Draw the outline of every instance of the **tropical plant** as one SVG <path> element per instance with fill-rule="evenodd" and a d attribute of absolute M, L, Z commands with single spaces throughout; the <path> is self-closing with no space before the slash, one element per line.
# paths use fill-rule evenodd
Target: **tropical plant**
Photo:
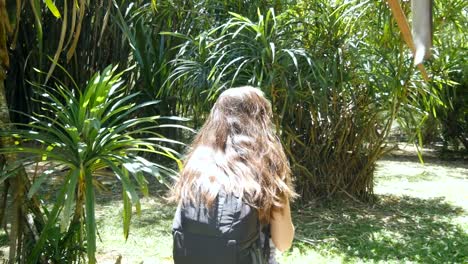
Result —
<path fill-rule="evenodd" d="M 116 67 L 109 66 L 101 73 L 96 73 L 82 91 L 76 87 L 71 89 L 59 84 L 55 88 L 38 86 L 42 98 L 40 102 L 43 113 L 34 115 L 32 124 L 18 124 L 22 129 L 13 130 L 18 146 L 1 148 L 1 153 L 28 153 L 27 160 L 49 162 L 52 166 L 37 177 L 28 193 L 28 198 L 36 195 L 42 183 L 50 180 L 51 175 L 65 171 L 61 177 L 62 184 L 58 191 L 51 210 L 46 213 L 47 219 L 28 261 L 33 264 L 41 258 L 49 259 L 44 253 L 44 246 L 66 239 L 64 254 L 69 262 L 80 262 L 95 263 L 96 241 L 95 196 L 96 189 L 102 189 L 102 178 L 115 177 L 122 183 L 123 217 L 124 237 L 128 237 L 133 205 L 139 212 L 140 204 L 137 186 L 144 195 L 148 195 L 148 186 L 144 174 L 155 176 L 160 180 L 166 175 L 173 175 L 177 172 L 164 165 L 150 161 L 142 154 L 150 153 L 178 161 L 177 153 L 164 144 L 178 142 L 163 138 L 156 131 L 165 125 L 158 122 L 163 118 L 159 116 L 142 117 L 140 110 L 159 103 L 155 101 L 138 104 L 133 103 L 137 94 L 127 94 L 125 85 L 121 78 L 123 72 L 115 73 Z M 87 262 L 83 256 L 82 252 L 87 252 Z M 61 232 L 65 234 L 57 237 L 57 232 Z"/>
<path fill-rule="evenodd" d="M 468 150 L 468 123 L 467 119 L 468 111 L 468 69 L 467 65 L 468 47 L 468 38 L 465 32 L 465 28 L 468 27 L 468 18 L 465 13 L 468 8 L 468 2 L 458 0 L 445 3 L 441 1 L 436 1 L 434 20 L 434 57 L 429 66 L 434 75 L 431 85 L 432 89 L 432 94 L 436 94 L 440 99 L 437 104 L 427 104 L 423 97 L 418 101 L 420 108 L 425 110 L 426 116 L 435 121 L 440 129 L 439 137 L 442 137 L 446 149 L 451 145 L 456 148 L 462 143 L 465 150 Z M 456 10 L 465 10 L 465 12 L 459 12 Z"/>
<path fill-rule="evenodd" d="M 271 1 L 223 1 L 201 0 L 197 1 L 173 0 L 165 0 L 161 1 L 138 1 L 133 5 L 127 5 L 123 3 L 114 3 L 114 21 L 120 28 L 127 41 L 132 53 L 128 63 L 137 65 L 132 72 L 135 79 L 135 87 L 150 97 L 155 97 L 162 100 L 157 111 L 167 114 L 176 115 L 183 114 L 186 109 L 185 105 L 177 105 L 177 97 L 166 88 L 169 84 L 168 80 L 172 74 L 169 62 L 175 58 L 180 50 L 185 48 L 182 44 L 187 40 L 179 37 L 186 35 L 197 35 L 211 27 L 218 26 L 224 23 L 230 17 L 226 10 L 239 13 L 248 17 L 256 17 L 256 9 L 251 6 L 268 6 Z M 197 93 L 188 92 L 184 94 L 177 94 L 183 98 L 192 97 L 192 100 L 200 99 L 204 102 L 203 96 L 199 99 Z M 177 34 L 165 34 L 160 32 L 177 32 Z M 276 5 L 280 8 L 280 0 Z"/>
<path fill-rule="evenodd" d="M 41 181 L 47 183 L 51 175 L 36 175 L 32 186 L 25 171 L 15 165 L 29 163 L 8 152 L 0 158 L 2 184 L 0 220 L 7 218 L 10 224 L 10 260 L 16 261 L 30 255 L 29 245 L 36 246 L 33 257 L 40 258 L 40 254 L 55 262 L 81 261 L 85 249 L 92 256 L 94 244 L 83 241 L 94 236 L 87 212 L 87 189 L 91 196 L 103 175 L 112 171 L 130 176 L 132 167 L 126 161 L 117 159 L 89 161 L 83 171 L 88 175 L 93 175 L 91 185 L 76 175 L 78 161 L 110 151 L 134 161 L 142 149 L 168 156 L 176 155 L 168 149 L 149 148 L 162 137 L 146 127 L 155 120 L 129 125 L 131 138 L 125 138 L 123 130 L 116 139 L 122 147 L 139 136 L 151 138 L 129 152 L 86 143 L 100 139 L 114 145 L 114 139 L 105 137 L 102 133 L 113 134 L 105 127 L 130 124 L 125 120 L 148 115 L 182 115 L 193 118 L 195 126 L 200 125 L 220 91 L 230 87 L 248 84 L 261 87 L 273 104 L 276 129 L 290 158 L 298 189 L 304 200 L 341 195 L 361 199 L 372 198 L 374 162 L 384 153 L 386 138 L 395 119 L 421 144 L 421 126 L 428 120 L 434 120 L 434 126 L 442 130 L 444 141 L 463 141 L 466 137 L 466 58 L 466 34 L 462 34 L 466 24 L 466 1 L 434 1 L 435 13 L 434 59 L 426 64 L 433 81 L 425 84 L 413 67 L 411 55 L 400 39 L 399 31 L 385 1 L 287 1 L 257 0 L 235 1 L 202 0 L 74 1 L 5 1 L 0 1 L 0 127 L 5 131 L 11 131 L 10 115 L 19 128 L 16 139 L 3 134 L 1 145 L 5 149 L 22 153 L 35 152 L 30 158 L 35 162 L 43 157 L 65 171 L 63 188 L 58 191 L 58 202 L 51 208 L 41 206 L 37 193 Z M 98 83 L 106 83 L 106 76 L 117 77 L 108 68 L 105 73 L 92 77 L 96 71 L 110 64 L 118 64 L 121 69 L 126 69 L 127 88 L 116 88 L 112 102 L 131 96 L 127 103 L 161 99 L 160 103 L 138 109 L 111 125 L 111 119 L 80 103 L 83 97 L 97 98 L 85 89 L 105 89 L 100 86 L 93 88 L 90 78 Z M 77 177 L 75 202 L 71 202 L 68 193 Z M 400 1 L 404 12 L 409 14 L 409 1 Z M 36 113 L 33 123 L 25 126 L 33 115 L 24 115 L 19 112 Z M 65 120 L 78 115 L 83 110 L 85 119 Z M 188 136 L 170 131 L 165 134 L 182 138 Z M 22 145 L 20 138 L 40 143 Z M 124 203 L 128 217 L 128 196 L 124 195 Z M 159 158 L 148 153 L 146 160 Z M 66 150 L 67 156 L 56 154 Z M 69 203 L 76 205 L 65 211 Z M 69 110 L 57 113 L 60 107 Z M 15 141 L 21 142 L 19 146 L 12 146 Z M 138 90 L 142 96 L 132 95 Z M 57 70 L 63 66 L 67 71 Z"/>
<path fill-rule="evenodd" d="M 28 123 L 31 115 L 23 115 L 19 112 L 30 113 L 34 112 L 41 113 L 41 105 L 37 102 L 41 100 L 32 83 L 46 84 L 53 87 L 58 80 L 63 80 L 63 86 L 73 86 L 72 79 L 76 82 L 79 88 L 84 88 L 92 74 L 110 64 L 118 64 L 123 69 L 134 63 L 130 56 L 130 46 L 121 35 L 119 25 L 112 20 L 118 15 L 114 11 L 118 8 L 126 10 L 135 5 L 135 1 L 120 1 L 114 10 L 112 1 L 68 1 L 0 1 L 0 93 L 1 119 L 4 124 L 10 123 L 10 119 L 19 123 Z M 5 228 L 9 225 L 10 261 L 20 261 L 30 254 L 29 247 L 35 244 L 35 235 L 30 231 L 41 232 L 44 223 L 39 201 L 35 195 L 30 199 L 26 196 L 31 184 L 24 169 L 14 171 L 19 175 L 10 177 L 2 181 L 1 195 L 0 222 Z M 135 71 L 134 75 L 128 74 L 128 90 L 146 90 L 140 88 L 141 82 L 137 81 L 145 76 Z M 17 157 L 13 154 L 5 154 L 0 165 L 11 168 L 6 164 L 15 162 Z M 4 136 L 1 143 L 2 147 L 8 147 L 15 141 Z M 158 104 L 153 107 L 148 107 L 145 111 L 154 113 L 153 108 L 160 108 Z M 55 70 L 63 66 L 68 72 Z M 37 69 L 47 73 L 38 75 Z M 135 98 L 141 103 L 143 97 Z M 32 214 L 35 221 L 29 221 Z M 146 1 L 136 2 L 137 6 Z M 71 74 L 73 78 L 68 78 L 67 74 Z M 12 208 L 7 213 L 5 208 Z"/>
<path fill-rule="evenodd" d="M 0 94 L 2 114 L 1 121 L 6 124 L 10 122 L 10 115 L 13 122 L 28 123 L 30 115 L 23 115 L 18 112 L 41 113 L 41 105 L 35 102 L 41 99 L 37 95 L 33 83 L 47 84 L 54 87 L 56 80 L 62 80 L 65 86 L 72 86 L 72 78 L 80 88 L 86 87 L 86 83 L 96 71 L 112 63 L 117 64 L 123 69 L 132 63 L 129 59 L 130 49 L 128 45 L 120 36 L 120 28 L 112 21 L 114 8 L 111 1 L 20 1 L 0 1 Z M 29 254 L 31 245 L 35 245 L 35 235 L 30 231 L 41 232 L 44 218 L 41 212 L 40 202 L 35 196 L 30 199 L 26 196 L 31 184 L 24 169 L 14 171 L 18 174 L 3 181 L 1 191 L 2 201 L 0 213 L 0 223 L 5 227 L 10 226 L 9 238 L 10 242 L 9 259 L 13 262 L 25 259 Z M 2 160 L 3 165 L 14 163 L 17 158 L 14 154 L 5 154 Z M 15 140 L 3 137 L 1 146 L 8 147 Z M 125 10 L 134 1 L 119 1 L 120 7 Z M 73 77 L 69 79 L 65 71 L 56 71 L 62 64 Z M 129 81 L 128 90 L 133 89 L 135 82 Z M 47 73 L 39 75 L 35 69 L 39 69 Z M 34 215 L 34 221 L 30 221 L 30 215 Z M 12 208 L 5 214 L 5 208 Z"/>
<path fill-rule="evenodd" d="M 231 13 L 231 18 L 221 25 L 217 25 L 196 35 L 182 35 L 178 33 L 163 33 L 184 39 L 177 56 L 171 63 L 173 68 L 166 89 L 180 98 L 182 113 L 203 118 L 200 113 L 206 113 L 219 92 L 226 88 L 248 84 L 261 87 L 271 100 L 275 110 L 274 122 L 290 159 L 299 191 L 304 200 L 320 197 L 346 196 L 355 199 L 372 199 L 374 163 L 384 154 L 386 137 L 401 108 L 409 106 L 410 99 L 427 93 L 420 84 L 420 79 L 412 67 L 410 57 L 399 39 L 397 28 L 385 3 L 378 3 L 351 1 L 318 1 L 314 2 L 302 1 L 297 3 L 283 6 L 283 12 L 277 15 L 273 8 L 265 12 L 258 11 L 258 18 L 254 20 L 236 13 Z"/>
<path fill-rule="evenodd" d="M 451 147 L 457 149 L 461 143 L 466 150 L 468 143 L 468 125 L 466 117 L 468 110 L 465 103 L 468 99 L 466 91 L 467 77 L 466 59 L 467 55 L 467 38 L 464 30 L 468 25 L 468 20 L 465 13 L 456 10 L 466 10 L 468 6 L 466 1 L 457 0 L 448 2 L 442 1 L 434 1 L 433 30 L 434 34 L 433 39 L 432 58 L 426 63 L 426 67 L 432 75 L 430 81 L 419 87 L 426 91 L 415 96 L 409 96 L 397 117 L 398 124 L 408 137 L 409 142 L 415 142 L 416 146 L 420 147 L 424 144 L 443 143 L 443 151 Z"/>
<path fill-rule="evenodd" d="M 113 8 L 112 1 L 68 1 L 8 1 L 6 7 L 9 20 L 14 27 L 10 33 L 7 44 L 10 57 L 9 73 L 5 82 L 10 109 L 28 113 L 40 110 L 33 100 L 35 95 L 33 86 L 29 82 L 54 85 L 52 76 L 63 81 L 68 85 L 73 85 L 63 71 L 57 71 L 59 64 L 66 68 L 77 84 L 82 87 L 97 70 L 105 68 L 109 64 L 119 65 L 123 69 L 128 67 L 129 46 L 120 36 L 120 29 L 117 24 L 112 22 L 113 14 Z M 13 120 L 21 122 L 29 122 L 26 117 L 13 112 L 12 116 Z M 121 1 L 121 8 L 125 9 L 131 2 Z M 39 69 L 47 74 L 39 74 L 33 69 Z"/>
<path fill-rule="evenodd" d="M 9 166 L 17 160 L 17 155 L 9 153 L 0 156 L 0 163 L 1 173 L 0 184 L 2 187 L 0 209 L 0 225 L 5 226 L 9 223 L 9 261 L 16 262 L 29 254 L 28 242 L 33 240 L 35 233 L 32 231 L 39 229 L 43 226 L 44 220 L 43 216 L 40 211 L 39 202 L 37 199 L 24 199 L 26 193 L 30 187 L 30 182 L 25 170 L 22 166 L 13 169 Z M 8 76 L 7 74 L 11 65 L 8 51 L 10 46 L 8 41 L 13 33 L 18 28 L 16 22 L 16 27 L 10 22 L 5 1 L 0 2 L 0 107 L 0 130 L 9 129 L 10 117 L 9 108 L 7 102 L 7 90 L 5 86 L 5 80 Z M 1 136 L 0 147 L 8 147 L 14 145 L 14 140 L 11 135 Z"/>

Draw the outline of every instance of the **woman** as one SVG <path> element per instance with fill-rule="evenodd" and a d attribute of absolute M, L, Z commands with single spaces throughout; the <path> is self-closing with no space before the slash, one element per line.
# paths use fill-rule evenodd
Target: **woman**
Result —
<path fill-rule="evenodd" d="M 226 90 L 220 96 L 213 107 L 207 120 L 194 140 L 186 158 L 185 165 L 172 191 L 172 199 L 179 204 L 174 220 L 173 230 L 174 242 L 174 263 L 240 263 L 244 264 L 255 263 L 268 263 L 269 243 L 261 243 L 260 230 L 264 229 L 269 234 L 274 245 L 278 250 L 283 251 L 291 246 L 294 235 L 294 227 L 292 223 L 289 200 L 296 195 L 292 187 L 289 164 L 273 126 L 271 105 L 259 89 L 251 87 L 240 87 Z"/>

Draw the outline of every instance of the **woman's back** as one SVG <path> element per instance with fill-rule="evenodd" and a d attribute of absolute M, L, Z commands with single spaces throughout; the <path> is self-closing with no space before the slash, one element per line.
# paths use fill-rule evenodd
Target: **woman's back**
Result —
<path fill-rule="evenodd" d="M 205 123 L 194 140 L 185 160 L 184 166 L 172 192 L 172 198 L 179 205 L 174 224 L 174 259 L 176 264 L 191 263 L 262 263 L 259 237 L 261 226 L 271 224 L 271 235 L 274 242 L 284 249 L 290 246 L 294 232 L 290 216 L 289 201 L 295 194 L 292 186 L 288 161 L 271 122 L 272 112 L 271 105 L 259 89 L 251 87 L 242 87 L 225 90 L 219 97 Z M 218 259 L 205 259 L 206 256 L 222 256 Z"/>

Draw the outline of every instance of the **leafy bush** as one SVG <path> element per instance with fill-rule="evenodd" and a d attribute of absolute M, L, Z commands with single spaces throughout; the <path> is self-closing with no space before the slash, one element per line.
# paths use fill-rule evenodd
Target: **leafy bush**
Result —
<path fill-rule="evenodd" d="M 64 251 L 69 258 L 66 262 L 79 262 L 84 259 L 83 253 L 86 248 L 89 263 L 95 263 L 96 241 L 95 191 L 101 188 L 103 178 L 116 177 L 122 185 L 123 215 L 124 237 L 128 238 L 133 205 L 138 213 L 141 208 L 137 188 L 145 195 L 149 195 L 145 174 L 154 176 L 161 181 L 168 175 L 175 175 L 177 172 L 170 168 L 150 161 L 142 154 L 149 153 L 161 155 L 178 162 L 177 153 L 163 144 L 178 142 L 163 138 L 156 130 L 166 125 L 159 123 L 160 116 L 141 117 L 138 111 L 143 108 L 155 105 L 158 101 L 151 101 L 141 104 L 133 103 L 137 94 L 127 94 L 125 85 L 121 78 L 123 72 L 115 73 L 116 67 L 109 66 L 101 73 L 95 73 L 81 93 L 79 89 L 70 89 L 62 85 L 55 87 L 38 87 L 41 94 L 41 102 L 42 114 L 36 114 L 30 124 L 18 124 L 22 129 L 10 131 L 17 140 L 17 146 L 1 149 L 2 153 L 12 152 L 29 154 L 24 159 L 34 162 L 48 162 L 53 165 L 36 178 L 28 194 L 29 198 L 36 195 L 42 183 L 50 180 L 53 174 L 60 174 L 62 184 L 57 193 L 50 212 L 46 210 L 47 221 L 35 245 L 29 260 L 32 264 L 42 257 L 48 259 L 54 256 L 60 257 Z M 63 248 L 54 250 L 55 245 Z M 53 256 L 44 255 L 52 252 Z"/>
<path fill-rule="evenodd" d="M 274 119 L 276 128 L 291 161 L 299 192 L 304 200 L 320 197 L 343 196 L 362 199 L 372 198 L 373 188 L 373 174 L 375 163 L 384 153 L 385 139 L 393 121 L 407 96 L 417 96 L 419 89 L 409 90 L 410 85 L 416 85 L 409 56 L 401 51 L 402 46 L 376 47 L 382 43 L 390 40 L 399 41 L 394 32 L 396 26 L 383 19 L 391 14 L 384 4 L 348 2 L 340 5 L 324 1 L 312 2 L 302 2 L 292 6 L 277 16 L 273 8 L 265 13 L 259 12 L 256 20 L 234 13 L 228 21 L 194 36 L 175 33 L 162 33 L 185 40 L 172 64 L 171 74 L 165 89 L 180 99 L 181 112 L 203 120 L 201 113 L 207 113 L 220 91 L 230 87 L 248 84 L 262 88 L 272 102 L 275 114 Z"/>

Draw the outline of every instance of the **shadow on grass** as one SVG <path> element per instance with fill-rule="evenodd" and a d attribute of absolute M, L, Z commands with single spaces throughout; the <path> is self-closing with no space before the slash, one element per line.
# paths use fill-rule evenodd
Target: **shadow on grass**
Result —
<path fill-rule="evenodd" d="M 102 205 L 109 204 L 116 202 L 122 202 L 122 186 L 120 182 L 114 177 L 109 178 L 101 177 L 96 177 L 101 183 L 101 187 L 96 193 L 96 199 L 97 203 Z M 160 198 L 165 197 L 168 190 L 168 187 L 161 183 L 154 177 L 147 176 L 145 178 L 147 182 L 148 187 L 149 197 L 155 197 Z M 130 181 L 141 198 L 144 198 L 143 194 L 134 178 L 131 178 Z"/>
<path fill-rule="evenodd" d="M 452 222 L 453 218 L 464 213 L 462 209 L 451 205 L 440 199 L 421 199 L 409 197 L 381 196 L 379 201 L 372 205 L 340 204 L 334 204 L 327 207 L 318 207 L 305 210 L 296 210 L 295 215 L 296 230 L 298 245 L 304 249 L 311 248 L 320 252 L 332 252 L 343 255 L 347 263 L 353 260 L 382 261 L 410 261 L 424 263 L 467 263 L 468 259 L 468 234 L 459 226 Z"/>
<path fill-rule="evenodd" d="M 174 215 L 175 211 L 175 207 L 170 205 L 162 205 L 155 208 L 150 208 L 142 210 L 139 216 L 134 217 L 132 225 L 136 228 L 141 228 L 158 226 L 162 223 L 172 222 Z M 171 230 L 166 230 L 169 231 Z"/>
<path fill-rule="evenodd" d="M 176 209 L 174 205 L 168 204 L 166 202 L 163 198 L 157 197 L 148 197 L 141 200 L 141 209 L 139 213 L 133 211 L 131 223 L 131 233 L 136 235 L 147 232 L 149 230 L 154 233 L 160 232 L 165 233 L 170 233 L 170 228 L 174 215 Z M 119 231 L 122 227 L 122 211 L 123 209 L 120 201 L 116 200 L 105 200 L 105 202 L 101 202 L 101 205 L 96 208 L 97 217 L 97 223 L 98 227 L 106 229 L 107 228 L 112 228 Z"/>

